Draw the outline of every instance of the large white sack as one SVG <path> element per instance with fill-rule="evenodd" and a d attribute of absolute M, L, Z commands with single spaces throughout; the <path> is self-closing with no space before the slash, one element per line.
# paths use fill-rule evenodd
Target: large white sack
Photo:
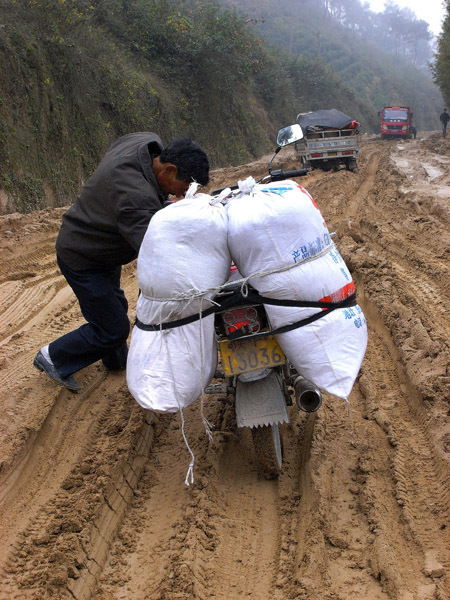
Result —
<path fill-rule="evenodd" d="M 211 204 L 211 197 L 205 194 L 192 195 L 159 211 L 152 219 L 139 252 L 137 268 L 138 282 L 141 293 L 138 300 L 136 313 L 139 320 L 147 324 L 158 324 L 198 313 L 212 305 L 208 299 L 214 295 L 213 291 L 195 296 L 195 291 L 200 292 L 223 285 L 228 279 L 231 261 L 227 245 L 227 216 L 222 204 Z M 167 330 L 147 331 L 134 327 L 127 362 L 127 382 L 131 393 L 141 406 L 160 412 L 175 412 L 193 402 L 202 392 L 202 387 L 209 383 L 216 369 L 217 355 L 214 334 L 214 316 L 190 324 Z M 182 301 L 170 300 L 182 297 Z"/>
<path fill-rule="evenodd" d="M 127 382 L 129 390 L 138 403 L 144 408 L 160 412 L 176 412 L 192 403 L 202 392 L 202 383 L 205 387 L 213 377 L 217 364 L 217 351 L 214 333 L 214 315 L 202 320 L 202 330 L 197 322 L 163 332 L 146 331 L 134 326 L 127 361 Z M 201 330 L 203 334 L 202 340 L 200 334 Z"/>
<path fill-rule="evenodd" d="M 141 292 L 137 305 L 137 317 L 143 322 L 151 324 L 178 318 L 199 312 L 203 308 L 211 306 L 207 299 L 214 296 L 214 292 L 195 298 L 193 293 L 222 285 L 228 278 L 230 270 L 231 260 L 227 244 L 227 216 L 224 206 L 220 203 L 214 203 L 208 194 L 197 194 L 172 204 L 157 212 L 151 220 L 140 249 L 137 264 L 138 285 Z M 165 299 L 185 296 L 186 300 L 169 302 Z M 157 298 L 165 301 L 159 302 L 148 302 L 149 298 Z"/>
<path fill-rule="evenodd" d="M 262 295 L 280 299 L 338 301 L 350 296 L 354 289 L 351 274 L 331 239 L 322 215 L 309 193 L 292 181 L 254 186 L 251 192 L 230 200 L 227 206 L 228 222 L 228 240 L 231 256 L 244 278 L 256 273 L 267 272 L 292 267 L 284 271 L 253 278 L 249 281 Z M 338 309 L 308 325 L 277 336 L 279 342 L 288 359 L 300 374 L 314 382 L 319 387 L 339 397 L 347 399 L 360 368 L 367 344 L 367 329 L 365 319 L 360 306 Z M 316 313 L 322 309 L 280 307 L 265 305 L 273 329 L 293 323 Z"/>

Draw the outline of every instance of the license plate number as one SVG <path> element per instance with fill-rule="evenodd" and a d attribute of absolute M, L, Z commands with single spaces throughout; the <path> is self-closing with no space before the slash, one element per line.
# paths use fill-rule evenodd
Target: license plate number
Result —
<path fill-rule="evenodd" d="M 253 339 L 229 341 L 223 341 L 219 342 L 219 347 L 224 371 L 227 376 L 231 376 L 248 371 L 272 367 L 281 365 L 287 362 L 285 356 L 274 336 L 270 336 L 262 339 Z"/>
<path fill-rule="evenodd" d="M 337 152 L 328 152 L 328 156 L 337 156 Z"/>

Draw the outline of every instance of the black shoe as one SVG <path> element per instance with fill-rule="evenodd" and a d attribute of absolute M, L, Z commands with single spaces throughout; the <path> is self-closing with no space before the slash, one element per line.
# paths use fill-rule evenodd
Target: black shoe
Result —
<path fill-rule="evenodd" d="M 72 391 L 77 391 L 81 389 L 81 387 L 75 380 L 71 375 L 66 377 L 62 377 L 58 372 L 56 368 L 49 362 L 45 358 L 40 350 L 34 359 L 33 365 L 40 371 L 44 372 L 52 379 Z"/>

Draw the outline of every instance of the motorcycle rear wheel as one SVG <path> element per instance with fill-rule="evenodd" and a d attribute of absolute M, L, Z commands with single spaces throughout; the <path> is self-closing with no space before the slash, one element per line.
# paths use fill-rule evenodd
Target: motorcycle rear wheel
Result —
<path fill-rule="evenodd" d="M 263 477 L 269 480 L 277 478 L 281 472 L 283 456 L 282 442 L 279 430 L 278 424 L 256 427 L 251 429 L 254 447 L 258 464 L 258 470 Z"/>

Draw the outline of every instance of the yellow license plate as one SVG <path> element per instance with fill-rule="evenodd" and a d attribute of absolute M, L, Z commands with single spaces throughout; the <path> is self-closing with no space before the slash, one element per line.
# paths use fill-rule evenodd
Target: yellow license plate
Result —
<path fill-rule="evenodd" d="M 229 341 L 219 341 L 219 347 L 225 375 L 230 376 L 253 370 L 283 365 L 286 361 L 285 355 L 273 335 L 266 338 Z"/>
<path fill-rule="evenodd" d="M 328 156 L 337 156 L 337 152 L 328 152 Z"/>

